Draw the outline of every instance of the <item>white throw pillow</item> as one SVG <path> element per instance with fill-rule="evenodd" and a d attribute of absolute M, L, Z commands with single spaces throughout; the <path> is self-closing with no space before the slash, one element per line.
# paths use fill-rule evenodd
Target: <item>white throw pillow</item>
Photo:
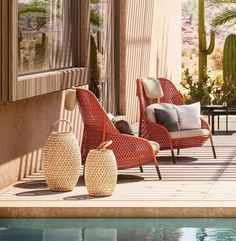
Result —
<path fill-rule="evenodd" d="M 177 111 L 179 119 L 180 127 L 181 130 L 202 128 L 201 127 L 200 110 L 200 102 L 199 102 L 188 105 L 175 105 L 175 107 Z"/>

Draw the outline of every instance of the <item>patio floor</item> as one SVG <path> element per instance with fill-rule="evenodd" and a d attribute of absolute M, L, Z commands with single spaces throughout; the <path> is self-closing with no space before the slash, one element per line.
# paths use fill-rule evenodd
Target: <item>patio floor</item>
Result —
<path fill-rule="evenodd" d="M 158 158 L 163 179 L 162 181 L 158 181 L 154 166 L 150 165 L 144 167 L 144 173 L 140 174 L 139 169 L 132 169 L 125 171 L 119 172 L 118 184 L 112 197 L 95 198 L 88 196 L 84 182 L 81 176 L 76 188 L 71 192 L 58 193 L 50 191 L 47 187 L 42 173 L 40 172 L 24 180 L 6 188 L 0 191 L 0 216 L 3 217 L 236 217 L 236 135 L 224 136 L 214 136 L 217 155 L 218 159 L 213 159 L 212 152 L 209 141 L 201 148 L 194 148 L 181 150 L 181 154 L 177 159 L 177 164 L 173 164 L 168 152 L 161 152 Z"/>

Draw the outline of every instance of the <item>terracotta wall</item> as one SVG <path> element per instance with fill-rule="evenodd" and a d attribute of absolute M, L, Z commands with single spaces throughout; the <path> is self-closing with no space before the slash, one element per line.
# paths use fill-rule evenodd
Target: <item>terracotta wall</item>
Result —
<path fill-rule="evenodd" d="M 42 148 L 51 130 L 51 125 L 57 120 L 61 118 L 67 118 L 73 123 L 74 131 L 80 140 L 82 130 L 81 119 L 77 108 L 72 114 L 64 110 L 63 102 L 64 100 L 64 92 L 58 92 L 20 101 L 0 104 L 0 188 L 11 184 L 31 174 L 40 169 Z"/>

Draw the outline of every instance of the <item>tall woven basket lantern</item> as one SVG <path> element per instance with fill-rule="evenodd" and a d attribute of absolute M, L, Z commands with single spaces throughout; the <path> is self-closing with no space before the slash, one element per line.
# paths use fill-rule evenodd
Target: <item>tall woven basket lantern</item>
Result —
<path fill-rule="evenodd" d="M 85 163 L 85 182 L 89 195 L 94 196 L 111 196 L 115 188 L 117 181 L 117 164 L 115 156 L 112 150 L 106 148 L 111 145 L 112 141 L 108 141 L 101 144 L 98 148 L 94 150 L 90 150 Z"/>
<path fill-rule="evenodd" d="M 80 148 L 77 140 L 75 136 L 72 132 L 72 126 L 70 122 L 66 120 L 59 120 L 53 124 L 52 128 L 52 132 L 49 136 L 45 145 L 43 153 L 42 164 L 42 169 L 47 183 L 50 189 L 54 191 L 70 191 L 74 188 L 78 181 L 80 173 L 81 163 L 81 157 Z M 70 132 L 53 131 L 56 125 L 57 125 L 61 122 L 64 122 L 68 124 L 70 128 Z"/>

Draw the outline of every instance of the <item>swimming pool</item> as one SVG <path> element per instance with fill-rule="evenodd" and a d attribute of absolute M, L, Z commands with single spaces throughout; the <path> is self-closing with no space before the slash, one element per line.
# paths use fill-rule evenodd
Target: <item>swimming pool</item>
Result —
<path fill-rule="evenodd" d="M 0 240 L 3 241 L 236 241 L 236 219 L 148 219 L 94 219 L 60 219 L 22 219 L 0 219 Z"/>

